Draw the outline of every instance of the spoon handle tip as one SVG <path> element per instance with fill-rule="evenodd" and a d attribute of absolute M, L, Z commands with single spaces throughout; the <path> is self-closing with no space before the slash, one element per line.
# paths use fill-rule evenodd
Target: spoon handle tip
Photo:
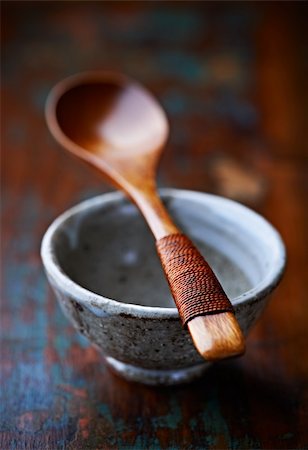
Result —
<path fill-rule="evenodd" d="M 245 343 L 243 335 L 238 323 L 233 313 L 228 312 L 196 317 L 188 322 L 188 328 L 196 348 L 203 358 L 209 361 L 215 361 L 226 358 L 243 354 L 245 351 Z"/>

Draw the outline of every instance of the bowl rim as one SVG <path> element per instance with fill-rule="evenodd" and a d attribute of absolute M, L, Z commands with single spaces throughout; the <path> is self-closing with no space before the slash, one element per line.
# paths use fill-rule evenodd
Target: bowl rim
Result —
<path fill-rule="evenodd" d="M 179 317 L 178 311 L 176 307 L 169 308 L 149 306 L 127 303 L 106 297 L 88 290 L 72 280 L 62 269 L 57 259 L 53 246 L 53 239 L 56 233 L 68 219 L 87 210 L 119 201 L 126 198 L 122 192 L 115 191 L 96 196 L 83 201 L 63 212 L 49 225 L 43 237 L 41 245 L 41 256 L 46 273 L 52 285 L 56 285 L 56 290 L 60 290 L 70 297 L 88 307 L 97 315 L 106 315 L 102 312 L 122 314 L 138 317 L 145 317 L 158 319 Z M 167 197 L 197 201 L 214 205 L 218 203 L 222 206 L 227 207 L 250 216 L 261 223 L 266 227 L 271 236 L 270 240 L 278 253 L 275 266 L 271 267 L 266 276 L 254 287 L 231 300 L 236 310 L 238 306 L 256 301 L 270 294 L 279 282 L 284 272 L 286 261 L 286 249 L 280 234 L 264 217 L 238 202 L 221 196 L 195 191 L 170 188 L 163 188 L 158 190 L 163 197 Z"/>

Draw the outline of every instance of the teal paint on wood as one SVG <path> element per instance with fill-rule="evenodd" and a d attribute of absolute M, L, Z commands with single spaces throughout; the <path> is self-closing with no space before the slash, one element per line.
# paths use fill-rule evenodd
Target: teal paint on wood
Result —
<path fill-rule="evenodd" d="M 156 417 L 154 416 L 151 420 L 151 424 L 155 429 L 160 428 L 167 428 L 171 430 L 177 430 L 180 425 L 182 421 L 183 420 L 181 410 L 177 399 L 174 395 L 170 400 L 169 405 L 169 410 L 168 414 L 162 416 Z"/>

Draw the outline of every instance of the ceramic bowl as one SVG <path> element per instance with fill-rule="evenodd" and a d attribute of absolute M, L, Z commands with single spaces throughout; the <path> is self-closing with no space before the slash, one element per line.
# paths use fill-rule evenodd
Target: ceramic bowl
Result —
<path fill-rule="evenodd" d="M 50 225 L 43 239 L 41 253 L 47 276 L 64 312 L 79 332 L 85 335 L 104 355 L 108 364 L 115 371 L 128 379 L 149 384 L 174 384 L 189 381 L 201 375 L 210 365 L 199 356 L 192 343 L 189 333 L 182 327 L 156 253 L 154 240 L 138 211 L 121 193 L 115 192 L 102 195 L 83 202 L 65 212 Z M 160 194 L 175 222 L 194 242 L 211 265 L 233 303 L 242 330 L 246 334 L 259 317 L 267 302 L 269 296 L 280 280 L 285 264 L 285 249 L 279 234 L 264 218 L 240 204 L 221 197 L 197 192 L 169 189 L 163 189 Z"/>

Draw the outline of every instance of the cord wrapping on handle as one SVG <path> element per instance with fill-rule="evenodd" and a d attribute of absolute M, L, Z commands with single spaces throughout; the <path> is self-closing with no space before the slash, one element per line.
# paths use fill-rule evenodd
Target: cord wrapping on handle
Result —
<path fill-rule="evenodd" d="M 222 287 L 214 273 L 200 253 L 188 238 L 184 235 L 179 233 L 166 236 L 156 242 L 157 250 L 173 296 L 180 314 L 183 325 L 186 326 L 187 322 L 197 316 L 230 311 L 234 312 L 233 308 Z"/>

